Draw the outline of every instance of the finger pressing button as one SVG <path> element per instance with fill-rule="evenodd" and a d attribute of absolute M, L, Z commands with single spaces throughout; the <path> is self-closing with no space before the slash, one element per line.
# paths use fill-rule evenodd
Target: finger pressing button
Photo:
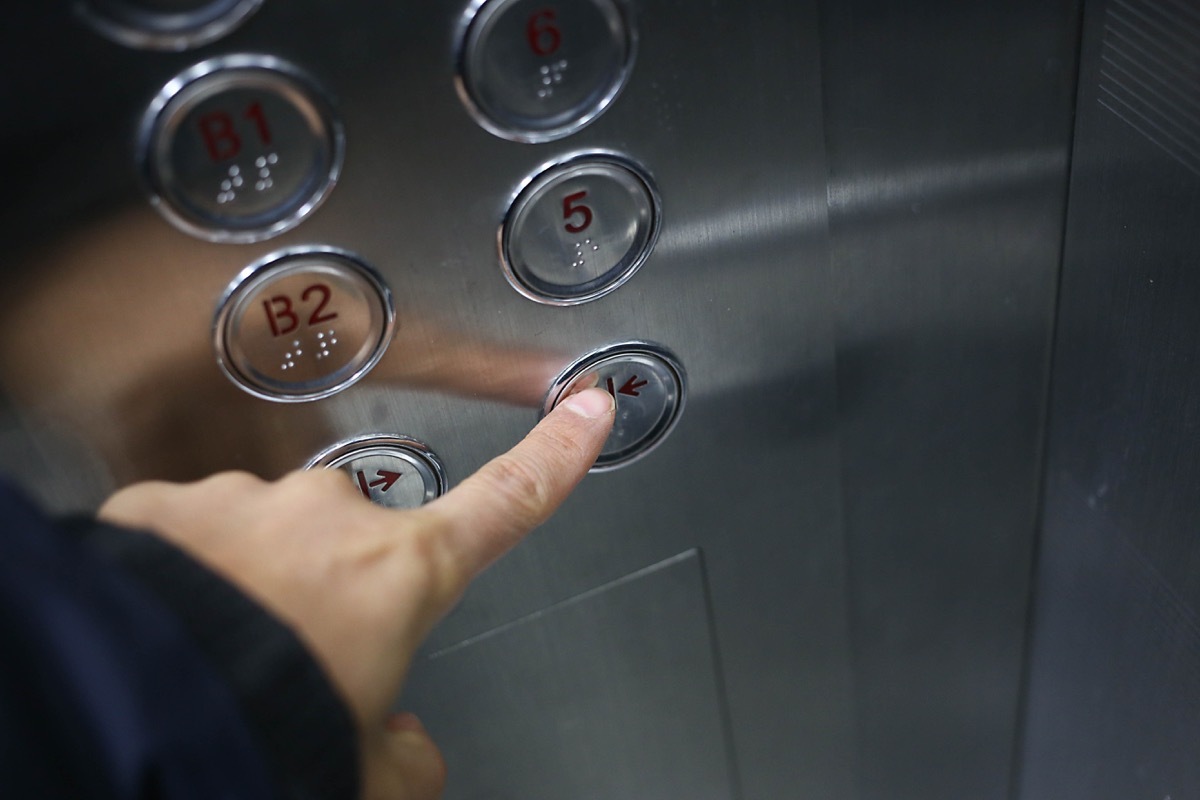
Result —
<path fill-rule="evenodd" d="M 685 373 L 678 359 L 667 348 L 648 342 L 628 342 L 608 346 L 587 354 L 565 369 L 549 388 L 542 412 L 542 417 L 573 392 L 592 387 L 605 388 L 614 398 L 616 409 L 614 427 L 605 443 L 592 471 L 605 471 L 626 465 L 645 456 L 662 442 L 678 421 L 685 399 Z"/>

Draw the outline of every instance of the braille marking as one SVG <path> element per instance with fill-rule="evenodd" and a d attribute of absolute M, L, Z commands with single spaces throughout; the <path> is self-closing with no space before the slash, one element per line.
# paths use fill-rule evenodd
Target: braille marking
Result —
<path fill-rule="evenodd" d="M 555 87 L 562 83 L 569 64 L 565 58 L 554 63 L 541 66 L 539 72 L 541 88 L 536 92 L 539 99 L 548 99 L 553 96 Z"/>

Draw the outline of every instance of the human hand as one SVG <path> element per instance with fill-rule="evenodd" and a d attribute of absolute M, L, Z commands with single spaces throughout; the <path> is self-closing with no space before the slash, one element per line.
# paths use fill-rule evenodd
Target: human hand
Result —
<path fill-rule="evenodd" d="M 118 492 L 99 510 L 100 517 L 118 525 L 155 531 L 227 578 L 293 628 L 317 658 L 352 711 L 359 731 L 365 797 L 428 800 L 440 796 L 445 771 L 439 752 L 414 715 L 389 713 L 417 647 L 475 576 L 551 515 L 593 464 L 613 423 L 613 399 L 601 389 L 588 389 L 564 401 L 512 450 L 493 460 L 446 495 L 418 509 L 397 512 L 369 504 L 340 470 L 295 472 L 272 484 L 245 473 L 223 473 L 194 484 L 139 483 Z"/>

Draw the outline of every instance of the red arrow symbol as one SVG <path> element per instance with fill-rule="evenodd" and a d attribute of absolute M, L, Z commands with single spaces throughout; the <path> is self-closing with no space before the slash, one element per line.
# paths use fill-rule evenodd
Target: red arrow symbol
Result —
<path fill-rule="evenodd" d="M 636 397 L 641 395 L 637 389 L 648 384 L 647 380 L 638 381 L 636 375 L 632 375 L 618 391 L 618 393 Z"/>
<path fill-rule="evenodd" d="M 371 488 L 382 487 L 381 492 L 385 492 L 389 490 L 401 476 L 402 473 L 384 470 L 378 470 L 376 474 L 379 476 L 379 480 L 368 483 L 364 472 L 360 470 L 355 474 L 360 491 L 365 498 L 371 499 Z"/>
<path fill-rule="evenodd" d="M 382 470 L 377 471 L 379 479 L 368 484 L 369 488 L 374 488 L 382 486 L 381 492 L 386 492 L 392 487 L 401 476 L 401 473 L 392 471 Z"/>

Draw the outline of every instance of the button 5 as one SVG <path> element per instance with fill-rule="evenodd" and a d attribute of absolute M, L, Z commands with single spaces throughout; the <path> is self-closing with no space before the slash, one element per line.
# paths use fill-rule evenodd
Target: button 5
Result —
<path fill-rule="evenodd" d="M 501 262 L 509 283 L 521 294 L 535 301 L 553 305 L 573 305 L 599 298 L 624 284 L 646 262 L 658 237 L 662 207 L 654 184 L 644 170 L 622 157 L 605 153 L 590 153 L 553 166 L 532 178 L 516 197 L 504 221 L 499 237 Z"/>

